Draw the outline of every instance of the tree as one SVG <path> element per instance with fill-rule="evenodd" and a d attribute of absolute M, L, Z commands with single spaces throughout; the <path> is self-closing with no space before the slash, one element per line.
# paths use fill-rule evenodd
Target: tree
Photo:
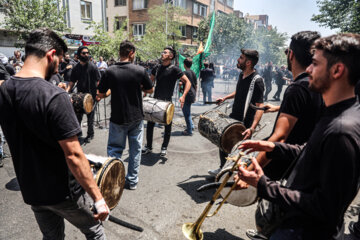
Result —
<path fill-rule="evenodd" d="M 184 16 L 188 13 L 183 8 L 174 6 L 171 4 L 163 4 L 149 9 L 149 21 L 146 25 L 146 30 L 145 34 L 142 39 L 136 42 L 137 50 L 137 55 L 144 61 L 158 58 L 163 50 L 167 45 L 172 45 L 175 49 L 179 49 L 180 46 L 179 41 L 181 34 L 180 27 L 185 26 L 185 22 L 182 20 L 182 16 Z"/>
<path fill-rule="evenodd" d="M 42 27 L 47 27 L 57 32 L 57 33 L 61 33 L 65 31 L 69 31 L 65 21 L 64 16 L 66 9 L 61 7 L 59 0 L 0 0 L 0 4 L 4 7 L 5 11 L 4 27 L 8 30 L 13 31 L 19 34 L 19 40 L 25 40 L 28 35 L 32 30 Z M 22 46 L 21 42 L 19 45 Z"/>
<path fill-rule="evenodd" d="M 319 8 L 320 14 L 313 16 L 311 20 L 316 22 L 323 26 L 328 27 L 331 29 L 338 29 L 342 32 L 347 32 L 360 33 L 360 0 L 317 0 L 317 4 Z"/>
<path fill-rule="evenodd" d="M 234 65 L 236 60 L 240 55 L 242 48 L 247 48 L 256 49 L 260 55 L 260 63 L 264 63 L 268 61 L 272 61 L 276 64 L 284 63 L 285 58 L 284 51 L 285 43 L 287 36 L 283 33 L 279 33 L 276 28 L 274 29 L 261 28 L 261 27 L 255 29 L 253 25 L 247 22 L 243 19 L 231 14 L 230 15 L 218 14 L 216 20 L 211 49 L 212 54 L 210 58 L 220 61 L 226 65 Z M 208 38 L 207 37 L 209 29 L 210 16 L 207 18 L 202 20 L 199 25 L 199 37 L 201 41 Z"/>
<path fill-rule="evenodd" d="M 119 55 L 119 51 L 120 43 L 129 37 L 125 29 L 127 25 L 127 21 L 123 21 L 122 25 L 119 30 L 114 30 L 114 33 L 110 33 L 105 31 L 102 23 L 91 23 L 89 28 L 93 29 L 94 35 L 91 39 L 95 41 L 100 43 L 93 45 L 87 46 L 91 52 L 92 56 L 97 58 L 101 56 L 107 59 L 113 58 L 118 60 Z"/>

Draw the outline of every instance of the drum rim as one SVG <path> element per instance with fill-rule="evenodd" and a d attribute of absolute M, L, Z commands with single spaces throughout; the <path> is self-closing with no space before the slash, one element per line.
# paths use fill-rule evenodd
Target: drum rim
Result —
<path fill-rule="evenodd" d="M 85 107 L 87 105 L 85 104 L 88 97 L 89 99 L 89 96 L 91 100 L 91 104 L 93 107 L 94 103 L 94 100 L 91 94 L 87 93 L 82 93 L 86 95 L 84 95 L 83 104 L 83 109 L 86 114 L 92 113 L 91 112 L 92 110 L 92 106 L 90 112 L 89 110 L 88 112 Z"/>
<path fill-rule="evenodd" d="M 237 140 L 235 144 L 231 147 L 230 151 L 225 150 L 224 146 L 223 145 L 223 144 L 225 133 L 226 132 L 234 125 L 239 125 L 240 128 L 240 126 L 244 129 L 243 131 L 247 130 L 246 129 L 245 124 L 244 126 L 243 122 L 239 121 L 238 122 L 234 122 L 230 124 L 222 131 L 220 139 L 220 144 L 219 144 L 221 149 L 225 152 L 227 153 L 231 153 L 232 148 L 240 141 L 244 139 L 243 138 L 239 140 Z"/>
<path fill-rule="evenodd" d="M 175 110 L 175 107 L 173 103 L 171 102 L 170 101 L 166 109 L 166 113 L 165 117 L 164 122 L 168 125 L 172 122 Z M 168 115 L 169 112 L 171 112 L 171 119 Z M 171 121 L 168 121 L 169 120 Z"/>
<path fill-rule="evenodd" d="M 108 168 L 113 162 L 118 161 L 123 167 L 125 172 L 125 167 L 123 162 L 122 160 L 115 157 L 114 157 L 106 160 L 103 164 L 101 168 L 99 168 L 96 174 L 95 181 L 101 192 L 101 181 L 105 172 Z M 114 209 L 118 204 L 120 200 L 124 189 L 125 183 L 125 181 L 123 181 L 123 182 L 121 185 L 121 190 L 119 196 L 120 196 L 119 199 L 114 206 L 108 206 L 110 210 Z M 124 176 L 125 178 L 125 173 Z"/>

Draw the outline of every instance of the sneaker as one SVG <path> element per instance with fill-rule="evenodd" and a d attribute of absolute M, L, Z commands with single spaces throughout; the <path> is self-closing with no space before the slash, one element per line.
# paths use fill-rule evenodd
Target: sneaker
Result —
<path fill-rule="evenodd" d="M 221 170 L 221 168 L 219 168 L 214 170 L 210 170 L 209 169 L 208 174 L 212 176 L 216 176 L 218 173 L 219 175 L 219 173 Z"/>
<path fill-rule="evenodd" d="M 152 153 L 152 148 L 150 148 L 146 145 L 145 145 L 142 150 L 142 154 L 144 155 L 147 154 Z"/>
<path fill-rule="evenodd" d="M 182 132 L 182 135 L 187 136 L 191 136 L 194 134 L 187 132 L 189 131 L 185 130 Z"/>
<path fill-rule="evenodd" d="M 84 140 L 85 143 L 90 143 L 90 141 L 95 137 L 93 136 L 87 136 Z"/>
<path fill-rule="evenodd" d="M 125 188 L 129 190 L 136 190 L 137 188 L 137 184 L 130 184 L 130 183 L 126 181 L 125 184 Z"/>
<path fill-rule="evenodd" d="M 260 233 L 256 230 L 251 229 L 247 229 L 246 232 L 247 237 L 251 239 L 252 240 L 267 240 L 268 238 Z"/>
<path fill-rule="evenodd" d="M 163 147 L 161 149 L 160 156 L 163 156 L 161 157 L 166 156 L 167 152 L 167 148 Z"/>

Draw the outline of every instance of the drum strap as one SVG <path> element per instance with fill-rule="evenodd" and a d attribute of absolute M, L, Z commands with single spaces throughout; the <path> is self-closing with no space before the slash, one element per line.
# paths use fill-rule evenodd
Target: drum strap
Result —
<path fill-rule="evenodd" d="M 250 105 L 254 90 L 254 88 L 256 80 L 260 79 L 262 77 L 258 74 L 256 74 L 253 78 L 250 84 L 250 85 L 246 99 L 245 106 L 243 114 L 243 121 L 245 121 L 245 119 L 249 106 Z"/>

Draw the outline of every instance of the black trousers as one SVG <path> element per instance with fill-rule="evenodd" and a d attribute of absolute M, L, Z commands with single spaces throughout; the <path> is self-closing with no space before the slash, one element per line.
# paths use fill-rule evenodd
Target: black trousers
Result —
<path fill-rule="evenodd" d="M 88 125 L 87 136 L 89 137 L 93 137 L 94 135 L 94 121 L 95 111 L 93 111 L 88 114 L 86 114 L 87 116 L 87 121 Z M 79 114 L 81 113 L 76 113 L 76 115 L 80 125 L 81 125 L 82 119 L 83 117 L 83 113 Z"/>
<path fill-rule="evenodd" d="M 146 146 L 151 149 L 152 149 L 153 135 L 155 123 L 153 122 L 148 121 L 147 124 L 146 137 L 147 141 Z M 169 143 L 171 134 L 172 122 L 168 125 L 165 125 L 165 128 L 164 139 L 162 144 L 162 148 L 167 148 Z"/>
<path fill-rule="evenodd" d="M 280 95 L 282 91 L 283 85 L 277 85 L 277 92 L 275 93 L 274 98 L 280 98 Z"/>
<path fill-rule="evenodd" d="M 268 98 L 268 94 L 271 92 L 272 88 L 271 79 L 270 81 L 266 81 L 265 83 L 266 85 L 266 89 L 264 97 L 265 100 L 269 99 Z"/>

